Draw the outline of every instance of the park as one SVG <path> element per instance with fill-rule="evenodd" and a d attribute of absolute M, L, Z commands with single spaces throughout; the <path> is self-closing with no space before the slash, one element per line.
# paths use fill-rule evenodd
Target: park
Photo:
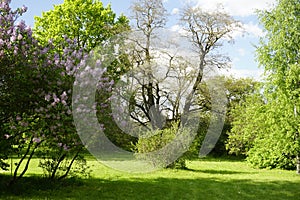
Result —
<path fill-rule="evenodd" d="M 130 5 L 130 14 L 116 14 L 111 3 L 105 6 L 100 0 L 65 0 L 40 16 L 35 16 L 32 28 L 22 18 L 30 8 L 24 6 L 14 9 L 10 0 L 1 0 L 0 6 L 0 199 L 206 199 L 298 199 L 300 195 L 300 65 L 299 61 L 300 37 L 300 0 L 279 0 L 267 10 L 256 10 L 255 14 L 263 30 L 255 49 L 256 60 L 263 73 L 260 78 L 228 76 L 233 62 L 226 52 L 229 46 L 234 44 L 238 34 L 246 32 L 249 27 L 227 12 L 226 6 L 219 4 L 209 9 L 190 2 L 170 14 L 166 6 L 169 2 L 165 0 L 133 0 Z M 174 21 L 171 15 L 176 15 L 176 26 L 168 27 L 169 20 Z"/>

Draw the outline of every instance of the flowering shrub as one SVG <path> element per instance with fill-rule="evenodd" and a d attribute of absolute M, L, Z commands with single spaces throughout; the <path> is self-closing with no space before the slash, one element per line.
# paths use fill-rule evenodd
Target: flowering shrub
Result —
<path fill-rule="evenodd" d="M 76 45 L 77 40 L 71 40 L 65 37 L 66 45 L 59 52 L 50 39 L 47 44 L 41 45 L 38 40 L 34 38 L 30 27 L 26 25 L 24 21 L 17 21 L 20 16 L 28 9 L 24 6 L 14 11 L 9 7 L 10 1 L 0 3 L 0 105 L 0 118 L 1 122 L 0 129 L 0 146 L 6 148 L 0 148 L 0 163 L 1 168 L 7 169 L 8 165 L 5 161 L 11 154 L 16 153 L 21 157 L 16 166 L 11 184 L 13 183 L 24 175 L 27 170 L 32 156 L 37 152 L 44 158 L 39 165 L 47 171 L 51 173 L 51 178 L 58 176 L 62 178 L 66 177 L 70 171 L 73 164 L 77 159 L 82 160 L 81 152 L 84 149 L 73 123 L 71 101 L 73 83 L 75 79 L 75 75 L 80 68 L 87 67 L 85 61 L 87 57 L 80 48 Z M 19 174 L 22 162 L 26 162 L 25 167 Z M 99 84 L 99 87 L 108 87 L 109 83 Z"/>

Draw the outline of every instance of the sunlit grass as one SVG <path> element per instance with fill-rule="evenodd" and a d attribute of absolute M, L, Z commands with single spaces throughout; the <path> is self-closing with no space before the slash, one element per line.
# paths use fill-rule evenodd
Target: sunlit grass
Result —
<path fill-rule="evenodd" d="M 0 194 L 0 199 L 144 199 L 207 199 L 211 200 L 216 199 L 281 199 L 298 199 L 300 195 L 300 177 L 294 171 L 253 169 L 242 161 L 218 159 L 205 159 L 194 161 L 189 161 L 187 164 L 189 170 L 178 170 L 166 169 L 154 172 L 142 174 L 132 174 L 114 170 L 102 165 L 94 159 L 90 158 L 88 163 L 92 170 L 91 177 L 87 179 L 69 179 L 59 183 L 53 183 L 33 176 L 33 174 L 39 174 L 43 172 L 37 167 L 38 163 L 37 159 L 33 160 L 31 167 L 27 175 L 16 188 L 9 191 L 2 191 Z M 3 177 L 7 180 L 8 176 Z"/>

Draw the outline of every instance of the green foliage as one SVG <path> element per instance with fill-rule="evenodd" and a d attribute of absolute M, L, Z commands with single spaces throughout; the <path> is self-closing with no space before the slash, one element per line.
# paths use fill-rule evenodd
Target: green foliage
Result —
<path fill-rule="evenodd" d="M 106 67 L 106 71 L 105 75 L 112 83 L 118 81 L 121 75 L 127 71 L 130 64 L 127 55 L 123 54 L 118 56 L 117 60 L 114 53 L 115 43 L 122 42 L 120 37 L 114 38 L 114 36 L 129 30 L 129 20 L 123 15 L 117 18 L 110 5 L 104 7 L 101 1 L 87 0 L 66 0 L 62 4 L 54 6 L 54 9 L 43 13 L 41 17 L 35 17 L 35 23 L 34 34 L 42 43 L 46 43 L 51 39 L 56 47 L 56 51 L 60 52 L 62 47 L 68 42 L 63 37 L 76 41 L 77 48 L 81 48 L 86 52 L 94 51 L 101 61 L 102 67 Z M 105 134 L 116 144 L 127 149 L 132 140 L 118 128 L 111 115 L 111 110 L 108 105 L 111 93 L 107 90 L 103 91 L 98 90 L 96 95 L 97 107 L 98 110 L 97 115 L 100 123 L 104 124 L 105 130 Z M 111 44 L 106 45 L 104 47 L 103 42 L 108 40 L 112 38 Z M 103 61 L 103 55 L 107 55 Z"/>
<path fill-rule="evenodd" d="M 172 168 L 178 168 L 182 169 L 187 167 L 185 161 L 188 157 L 186 153 L 181 156 L 174 161 L 170 163 L 169 160 L 173 160 L 175 153 L 178 149 L 167 149 L 161 152 L 163 155 L 155 153 L 151 153 L 162 149 L 172 142 L 179 134 L 185 137 L 189 137 L 188 130 L 183 130 L 178 127 L 178 123 L 173 123 L 170 127 L 160 130 L 161 129 L 153 130 L 143 133 L 143 137 L 140 137 L 135 145 L 135 149 L 137 153 L 137 157 L 140 159 L 144 159 L 151 162 L 155 166 L 167 164 L 166 168 L 167 167 Z M 186 146 L 185 149 L 188 150 L 189 146 Z"/>
<path fill-rule="evenodd" d="M 86 160 L 83 156 L 78 153 L 71 152 L 70 150 L 65 150 L 63 146 L 62 146 L 59 152 L 55 152 L 58 154 L 53 154 L 55 153 L 51 148 L 52 154 L 48 153 L 43 155 L 50 156 L 52 157 L 44 157 L 44 158 L 40 160 L 39 165 L 43 170 L 45 175 L 48 179 L 54 180 L 55 179 L 59 180 L 63 179 L 67 177 L 88 177 L 90 173 L 89 168 L 89 166 L 87 166 Z M 43 149 L 43 152 L 48 151 L 45 149 Z"/>
<path fill-rule="evenodd" d="M 233 112 L 235 117 L 232 132 L 231 130 L 227 146 L 232 153 L 242 153 L 248 155 L 247 160 L 255 166 L 262 167 L 295 169 L 296 157 L 300 154 L 299 137 L 299 118 L 300 104 L 299 100 L 300 94 L 300 67 L 299 63 L 300 35 L 300 7 L 299 0 L 278 0 L 276 7 L 270 11 L 263 11 L 259 12 L 259 17 L 266 31 L 266 37 L 262 38 L 260 46 L 257 50 L 259 63 L 265 68 L 266 79 L 263 86 L 258 90 L 264 92 L 262 98 L 254 95 L 247 100 L 244 105 L 238 106 Z"/>
<path fill-rule="evenodd" d="M 258 84 L 255 80 L 248 78 L 242 78 L 238 79 L 233 77 L 227 77 L 221 76 L 217 79 L 223 83 L 227 98 L 227 102 L 226 115 L 224 126 L 221 134 L 218 141 L 215 146 L 211 153 L 212 154 L 218 156 L 227 154 L 226 146 L 225 144 L 228 138 L 228 132 L 232 129 L 234 118 L 238 117 L 234 110 L 238 106 L 245 103 L 247 96 L 253 93 Z M 202 109 L 201 116 L 201 123 L 199 127 L 198 133 L 195 140 L 193 148 L 194 150 L 192 151 L 194 155 L 198 156 L 199 150 L 207 132 L 209 125 L 211 119 L 211 114 L 210 97 L 208 88 L 206 88 L 204 84 L 199 87 L 199 91 L 198 105 L 200 105 Z"/>
<path fill-rule="evenodd" d="M 299 141 L 297 134 L 299 130 L 295 121 L 294 112 L 289 112 L 289 110 L 293 110 L 293 104 L 281 102 L 284 97 L 282 97 L 277 100 L 266 105 L 266 111 L 260 115 L 263 119 L 260 124 L 264 124 L 264 126 L 260 127 L 261 132 L 257 136 L 253 143 L 253 147 L 249 151 L 247 160 L 254 165 L 260 167 L 278 168 L 291 169 L 295 169 L 296 162 L 295 158 L 299 153 L 300 146 Z"/>
<path fill-rule="evenodd" d="M 104 7 L 102 2 L 98 0 L 66 0 L 62 4 L 54 6 L 54 9 L 43 13 L 41 17 L 35 17 L 34 35 L 42 44 L 46 44 L 51 40 L 56 47 L 56 51 L 59 52 L 68 44 L 68 40 L 75 41 L 77 48 L 89 53 L 92 49 L 96 51 L 103 46 L 103 42 L 119 34 L 129 30 L 129 21 L 123 14 L 116 19 L 116 15 L 112 10 L 110 4 Z M 116 81 L 123 74 L 128 70 L 129 61 L 128 60 L 127 55 L 121 54 L 116 60 L 109 60 L 110 64 L 105 66 L 107 69 L 107 76 Z M 104 53 L 107 54 L 113 54 L 114 49 L 106 49 Z M 101 56 L 104 52 L 100 52 Z"/>
<path fill-rule="evenodd" d="M 232 128 L 227 132 L 228 136 L 226 143 L 226 149 L 229 150 L 229 153 L 239 155 L 247 155 L 247 152 L 253 147 L 253 143 L 257 136 L 263 133 L 265 128 L 264 125 L 265 119 L 263 115 L 265 112 L 265 106 L 262 97 L 259 93 L 254 94 L 250 95 L 234 107 L 231 109 L 230 116 L 232 120 Z"/>
<path fill-rule="evenodd" d="M 101 44 L 105 40 L 114 35 L 129 29 L 128 19 L 122 15 L 116 19 L 116 14 L 111 9 L 110 5 L 104 7 L 102 2 L 98 0 L 65 0 L 62 4 L 54 6 L 54 9 L 43 13 L 41 17 L 35 17 L 35 26 L 34 31 L 39 41 L 46 43 L 50 40 L 53 40 L 54 44 L 64 45 L 66 42 L 64 36 L 72 40 L 76 39 L 78 47 L 83 47 L 88 52 Z"/>
<path fill-rule="evenodd" d="M 47 131 L 43 131 L 46 125 L 43 119 L 42 119 L 36 115 L 27 115 L 24 113 L 21 117 L 19 116 L 16 117 L 16 120 L 12 119 L 11 118 L 10 123 L 6 123 L 6 129 L 7 133 L 6 138 L 10 145 L 7 150 L 9 156 L 16 155 L 20 158 L 15 162 L 15 166 L 13 176 L 9 184 L 14 184 L 18 180 L 23 177 L 28 169 L 31 160 L 33 156 L 38 148 L 45 140 L 45 135 L 47 135 Z M 24 164 L 23 169 L 20 165 Z M 10 166 L 11 168 L 14 166 Z"/>
<path fill-rule="evenodd" d="M 257 50 L 258 54 L 258 58 L 261 66 L 265 67 L 265 72 L 267 76 L 267 82 L 269 87 L 278 90 L 280 89 L 285 90 L 291 90 L 295 89 L 286 85 L 293 76 L 296 81 L 298 77 L 293 75 L 299 74 L 299 66 L 300 30 L 300 20 L 299 13 L 300 7 L 299 0 L 277 0 L 278 4 L 272 11 L 263 11 L 259 12 L 259 18 L 265 29 L 266 33 L 266 37 L 262 38 L 260 46 Z"/>
<path fill-rule="evenodd" d="M 253 94 L 256 88 L 258 87 L 259 83 L 256 81 L 250 78 L 244 78 L 224 77 L 220 77 L 221 80 L 224 84 L 224 88 L 226 89 L 227 103 L 226 116 L 224 125 L 221 136 L 220 137 L 213 151 L 213 153 L 218 154 L 216 155 L 224 154 L 222 155 L 227 154 L 226 146 L 226 142 L 228 138 L 228 132 L 232 129 L 233 125 L 233 121 L 235 117 L 234 115 L 235 115 L 233 110 L 238 106 L 239 106 L 244 103 L 249 95 Z"/>
<path fill-rule="evenodd" d="M 27 170 L 32 158 L 37 152 L 45 150 L 43 155 L 48 158 L 61 161 L 57 163 L 57 169 L 61 167 L 60 163 L 70 160 L 69 164 L 65 171 L 66 173 L 60 177 L 66 177 L 71 170 L 72 164 L 80 157 L 79 153 L 83 150 L 83 146 L 76 132 L 73 122 L 71 106 L 71 99 L 74 76 L 80 66 L 79 63 L 84 57 L 83 50 L 66 37 L 64 43 L 61 47 L 62 52 L 58 52 L 56 46 L 50 41 L 40 42 L 34 38 L 31 28 L 27 26 L 24 21 L 17 22 L 18 17 L 24 13 L 28 9 L 24 6 L 20 9 L 13 11 L 9 6 L 10 1 L 0 3 L 0 70 L 1 74 L 0 81 L 0 118 L 1 122 L 0 153 L 0 164 L 2 168 L 8 168 L 7 158 L 14 156 L 18 156 L 12 179 L 10 184 L 14 184 L 18 180 L 23 177 Z M 64 155 L 56 154 L 59 143 L 68 154 Z M 98 88 L 108 86 L 104 84 Z M 57 171 L 54 170 L 54 177 Z"/>
<path fill-rule="evenodd" d="M 299 119 L 300 104 L 299 100 L 300 94 L 300 67 L 299 63 L 300 35 L 300 5 L 298 0 L 279 0 L 277 6 L 270 12 L 265 11 L 258 14 L 267 32 L 266 40 L 261 39 L 261 45 L 258 49 L 258 57 L 261 65 L 264 66 L 267 76 L 266 81 L 265 94 L 267 101 L 267 109 L 264 115 L 267 126 L 265 137 L 261 136 L 256 142 L 254 147 L 249 153 L 249 160 L 258 166 L 268 167 L 295 168 L 295 157 L 300 154 L 299 141 Z M 260 159 L 255 159 L 259 153 L 263 157 Z"/>

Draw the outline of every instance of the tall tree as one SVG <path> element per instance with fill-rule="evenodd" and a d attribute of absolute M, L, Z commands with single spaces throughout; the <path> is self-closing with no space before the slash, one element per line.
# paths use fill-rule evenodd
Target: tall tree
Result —
<path fill-rule="evenodd" d="M 192 8 L 184 11 L 182 21 L 187 33 L 187 37 L 174 36 L 172 32 L 164 30 L 167 18 L 167 13 L 162 0 L 157 1 L 151 0 L 136 0 L 132 6 L 132 16 L 135 23 L 134 29 L 137 30 L 129 38 L 133 45 L 129 55 L 133 69 L 128 77 L 132 82 L 127 84 L 127 90 L 122 88 L 119 93 L 127 100 L 128 108 L 131 119 L 150 130 L 162 129 L 159 135 L 170 133 L 175 130 L 172 123 L 173 121 L 179 127 L 183 124 L 194 124 L 190 122 L 198 117 L 181 117 L 197 113 L 201 109 L 205 109 L 199 103 L 198 98 L 200 86 L 202 81 L 205 67 L 222 67 L 228 64 L 226 59 L 219 55 L 215 55 L 217 47 L 221 46 L 221 42 L 233 29 L 236 22 L 229 16 L 217 12 L 213 13 L 205 12 L 199 9 L 193 10 Z M 156 136 L 155 141 L 158 142 L 156 148 L 161 150 L 160 138 L 162 142 L 166 136 Z M 171 133 L 175 135 L 166 138 L 171 138 L 181 134 Z M 195 43 L 198 36 L 203 38 Z M 146 145 L 146 140 L 141 139 L 140 141 Z M 172 150 L 167 153 L 176 155 Z M 144 147 L 141 143 L 138 144 L 141 149 Z M 130 94 L 123 92 L 131 90 Z M 170 126 L 172 131 L 167 131 Z M 196 57 L 197 64 L 196 65 L 194 59 Z M 136 126 L 137 123 L 130 123 Z M 120 112 L 122 116 L 125 112 Z M 197 47 L 192 49 L 188 47 Z M 191 53 L 193 57 L 191 60 Z"/>
<path fill-rule="evenodd" d="M 115 39 L 119 34 L 129 30 L 129 19 L 123 15 L 117 17 L 109 4 L 105 7 L 101 1 L 97 0 L 65 0 L 62 4 L 53 6 L 55 7 L 51 10 L 43 13 L 41 17 L 35 17 L 34 35 L 42 44 L 46 44 L 50 39 L 56 47 L 56 52 L 61 52 L 63 46 L 67 44 L 69 40 L 75 40 L 78 49 L 82 49 L 86 53 L 93 51 L 97 54 L 110 54 L 108 59 L 101 60 L 101 66 L 106 68 L 105 76 L 109 78 L 111 82 L 119 80 L 120 76 L 126 72 L 128 68 L 127 56 L 123 54 L 116 58 L 113 53 L 112 47 L 105 46 L 103 43 L 108 41 L 112 38 Z M 106 127 L 105 131 L 112 140 L 119 145 L 120 143 L 124 143 L 125 139 L 121 139 L 127 135 L 121 133 L 111 118 L 111 109 L 105 104 L 105 108 L 101 108 L 102 113 L 98 112 L 99 121 L 103 122 Z M 109 101 L 110 92 L 108 92 L 104 89 L 103 91 L 97 90 L 97 100 L 99 109 L 104 103 Z M 96 55 L 100 57 L 101 55 Z"/>
<path fill-rule="evenodd" d="M 266 80 L 267 84 L 266 91 L 266 96 L 271 105 L 274 103 L 278 106 L 269 107 L 270 111 L 279 118 L 282 118 L 279 120 L 281 125 L 275 131 L 285 145 L 286 147 L 277 150 L 291 158 L 296 157 L 297 171 L 300 175 L 300 148 L 299 144 L 300 140 L 299 133 L 300 125 L 299 121 L 300 121 L 299 113 L 300 109 L 300 104 L 299 100 L 300 96 L 300 62 L 299 64 L 300 55 L 299 51 L 300 47 L 300 4 L 299 0 L 278 0 L 275 8 L 270 11 L 261 11 L 259 14 L 260 21 L 264 26 L 266 33 L 266 37 L 262 38 L 260 46 L 257 51 L 260 65 L 264 67 L 267 76 Z"/>
<path fill-rule="evenodd" d="M 10 8 L 10 1 L 0 3 L 0 98 L 0 168 L 7 168 L 8 164 L 5 162 L 9 155 L 19 155 L 20 159 L 17 162 L 11 182 L 11 185 L 24 176 L 29 166 L 31 159 L 36 152 L 42 146 L 47 158 L 56 157 L 45 165 L 46 170 L 53 170 L 52 177 L 56 177 L 58 171 L 63 172 L 60 177 L 65 178 L 71 170 L 71 167 L 78 158 L 83 146 L 76 132 L 73 122 L 71 107 L 71 98 L 74 79 L 78 69 L 86 67 L 83 62 L 85 57 L 82 49 L 78 47 L 74 41 L 68 40 L 67 44 L 63 47 L 62 52 L 58 53 L 55 45 L 51 42 L 41 45 L 39 41 L 34 38 L 31 28 L 25 24 L 22 20 L 18 21 L 20 16 L 28 9 L 24 6 L 15 10 Z M 107 84 L 103 83 L 99 87 L 103 89 L 107 88 Z M 52 150 L 53 155 L 46 154 Z"/>
<path fill-rule="evenodd" d="M 1 75 L 0 82 L 1 134 L 0 143 L 5 149 L 1 148 L 0 155 L 0 160 L 6 159 L 9 154 L 14 153 L 18 153 L 21 157 L 16 166 L 11 184 L 23 176 L 28 168 L 30 161 L 36 150 L 45 140 L 50 141 L 56 133 L 55 130 L 50 131 L 46 130 L 52 126 L 57 125 L 57 117 L 61 117 L 62 111 L 66 112 L 71 109 L 67 106 L 68 81 L 73 70 L 83 54 L 71 48 L 71 44 L 65 47 L 66 52 L 72 51 L 74 55 L 70 57 L 66 55 L 60 56 L 52 52 L 53 46 L 50 42 L 45 46 L 41 46 L 37 40 L 32 37 L 32 29 L 26 25 L 24 21 L 17 22 L 18 18 L 28 9 L 24 6 L 16 10 L 10 8 L 10 1 L 0 3 L 0 21 L 1 25 L 0 32 L 0 69 Z M 64 70 L 66 61 L 69 60 L 68 65 L 68 70 Z M 17 173 L 21 171 L 20 166 L 25 162 L 24 168 L 20 174 Z M 55 101 L 50 104 L 51 99 Z M 66 119 L 65 124 L 68 124 Z M 61 95 L 65 97 L 60 98 Z"/>
<path fill-rule="evenodd" d="M 86 52 L 90 52 L 92 50 L 97 50 L 98 48 L 103 46 L 103 42 L 116 35 L 129 30 L 129 22 L 128 18 L 121 14 L 117 19 L 116 15 L 111 8 L 109 3 L 105 8 L 100 0 L 65 0 L 62 4 L 54 6 L 53 10 L 43 12 L 41 17 L 35 17 L 34 34 L 42 44 L 47 44 L 50 39 L 56 47 L 58 51 L 62 50 L 64 45 L 67 45 L 68 40 L 76 40 L 77 47 L 82 49 Z M 126 56 L 120 56 L 120 62 L 114 62 L 110 65 L 106 66 L 108 75 L 115 80 L 127 70 L 126 61 Z"/>
<path fill-rule="evenodd" d="M 183 44 L 171 44 L 165 39 L 164 41 L 156 38 L 164 39 L 161 35 L 166 34 L 161 29 L 165 27 L 167 16 L 166 10 L 163 6 L 163 1 L 150 1 L 140 0 L 133 3 L 132 10 L 133 14 L 133 18 L 136 23 L 136 28 L 140 33 L 134 38 L 135 46 L 135 52 L 132 57 L 135 63 L 136 67 L 146 66 L 147 70 L 144 70 L 148 80 L 147 84 L 142 83 L 142 90 L 143 101 L 137 105 L 142 112 L 151 123 L 156 124 L 155 120 L 161 121 L 160 117 L 162 109 L 159 101 L 164 101 L 166 97 L 169 101 L 171 99 L 164 95 L 158 95 L 164 92 L 159 81 L 153 75 L 153 66 L 157 65 L 157 59 L 163 60 L 167 56 L 168 69 L 165 78 L 175 75 L 169 71 L 177 70 L 178 79 L 184 75 L 178 72 L 183 71 L 178 68 L 193 69 L 191 73 L 185 73 L 185 83 L 192 86 L 192 90 L 188 96 L 184 106 L 184 114 L 187 115 L 191 109 L 191 107 L 196 105 L 196 96 L 205 72 L 204 70 L 209 67 L 214 67 L 219 68 L 227 66 L 229 62 L 229 58 L 222 54 L 217 54 L 217 48 L 222 46 L 222 41 L 225 37 L 230 38 L 230 34 L 238 24 L 234 19 L 225 13 L 219 10 L 212 13 L 203 11 L 199 8 L 187 7 L 182 12 L 181 23 L 186 31 L 189 44 L 192 48 L 184 51 L 192 50 L 197 61 L 197 67 L 182 55 L 178 56 L 175 52 L 179 50 L 178 46 Z M 178 113 L 179 107 L 183 103 L 182 95 L 179 91 L 180 95 L 176 97 L 174 101 L 170 102 L 171 106 L 168 107 L 172 112 L 177 110 L 177 115 L 173 119 L 179 119 L 182 113 Z M 164 43 L 165 47 L 163 51 L 163 47 L 157 49 L 157 43 Z M 134 116 L 135 120 L 141 118 Z M 163 65 L 161 60 L 158 65 Z M 165 71 L 162 68 L 157 70 Z M 189 48 L 186 44 L 185 48 Z"/>
<path fill-rule="evenodd" d="M 146 66 L 146 69 L 143 69 L 146 76 L 148 80 L 143 83 L 141 82 L 143 100 L 141 104 L 135 104 L 142 108 L 142 112 L 143 114 L 151 124 L 153 128 L 162 128 L 161 122 L 163 121 L 161 117 L 160 100 L 160 90 L 157 82 L 154 77 L 152 66 L 150 66 L 154 64 L 154 55 L 151 51 L 153 48 L 153 40 L 157 33 L 156 31 L 162 28 L 166 25 L 167 18 L 167 12 L 163 4 L 162 0 L 157 1 L 155 0 L 138 0 L 134 1 L 131 7 L 132 17 L 136 24 L 134 28 L 140 32 L 141 32 L 141 37 L 137 39 L 134 39 L 134 42 L 137 47 L 133 52 L 133 60 L 135 67 L 140 68 Z M 142 124 L 146 124 L 138 119 L 141 117 L 133 113 L 131 116 Z"/>
<path fill-rule="evenodd" d="M 208 67 L 212 67 L 221 68 L 228 66 L 230 60 L 229 57 L 223 54 L 218 54 L 216 50 L 222 46 L 222 42 L 225 37 L 230 38 L 230 34 L 233 30 L 239 26 L 239 23 L 226 13 L 218 8 L 213 12 L 208 12 L 203 10 L 199 7 L 194 7 L 189 5 L 181 11 L 181 22 L 187 32 L 186 36 L 190 39 L 191 45 L 193 49 L 196 53 L 198 57 L 198 62 L 197 77 L 193 85 L 193 89 L 187 98 L 184 108 L 184 113 L 188 113 L 193 103 L 193 98 L 196 94 L 199 86 L 203 78 L 205 71 Z"/>
<path fill-rule="evenodd" d="M 65 0 L 62 4 L 54 6 L 54 9 L 46 12 L 43 12 L 41 17 L 35 17 L 35 24 L 34 31 L 39 40 L 47 43 L 49 40 L 53 40 L 54 44 L 65 44 L 65 36 L 72 40 L 76 39 L 78 46 L 85 49 L 88 52 L 98 46 L 105 40 L 112 36 L 128 29 L 128 19 L 122 15 L 116 19 L 116 14 L 112 11 L 110 5 L 104 7 L 102 2 L 98 0 Z"/>
<path fill-rule="evenodd" d="M 224 77 L 220 77 L 220 82 L 224 82 L 224 87 L 226 91 L 227 101 L 227 105 L 226 116 L 224 126 L 222 132 L 222 133 L 217 143 L 212 152 L 213 153 L 220 155 L 221 154 L 227 154 L 226 147 L 225 143 L 226 143 L 228 137 L 228 133 L 232 128 L 232 123 L 235 119 L 235 108 L 241 105 L 245 104 L 246 99 L 248 99 L 256 90 L 259 85 L 260 84 L 256 81 L 250 78 L 244 78 Z M 241 122 L 246 119 L 242 118 Z"/>
<path fill-rule="evenodd" d="M 299 158 L 300 150 L 299 124 L 300 119 L 299 115 L 300 105 L 299 97 L 300 93 L 300 67 L 299 63 L 300 35 L 300 5 L 299 0 L 278 0 L 276 5 L 271 11 L 259 11 L 259 17 L 264 28 L 267 35 L 261 39 L 260 45 L 257 50 L 258 58 L 260 64 L 265 70 L 266 81 L 265 79 L 264 87 L 260 88 L 260 92 L 264 90 L 263 97 L 260 101 L 248 101 L 245 105 L 247 110 L 238 109 L 240 119 L 236 120 L 229 139 L 229 144 L 232 142 L 238 144 L 234 140 L 230 140 L 235 138 L 242 143 L 241 138 L 247 138 L 246 144 L 247 148 L 246 151 L 248 161 L 257 166 L 264 167 L 297 168 L 297 173 L 300 174 L 300 162 Z M 245 121 L 241 123 L 242 118 Z"/>

